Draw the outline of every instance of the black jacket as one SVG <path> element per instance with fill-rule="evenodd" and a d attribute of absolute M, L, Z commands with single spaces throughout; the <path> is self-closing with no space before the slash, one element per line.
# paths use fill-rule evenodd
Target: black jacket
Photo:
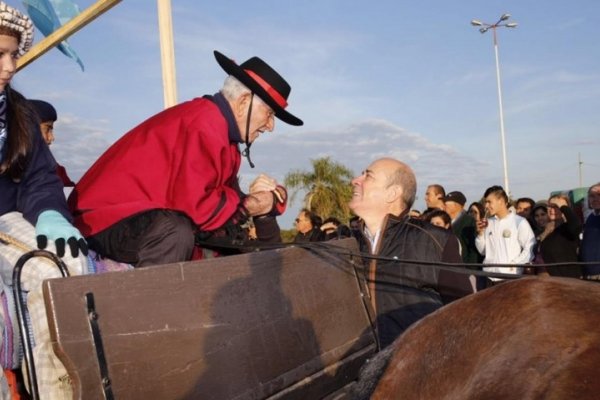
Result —
<path fill-rule="evenodd" d="M 555 266 L 550 266 L 546 267 L 547 272 L 552 276 L 557 276 L 579 278 L 582 274 L 582 267 L 576 264 L 578 260 L 579 235 L 582 230 L 582 225 L 579 219 L 573 210 L 569 206 L 564 206 L 560 208 L 567 221 L 560 225 L 538 244 L 544 263 L 558 263 L 573 262 L 573 265 Z"/>
<path fill-rule="evenodd" d="M 305 233 L 298 232 L 294 239 L 294 243 L 298 243 L 317 242 L 325 240 L 325 233 L 318 228 L 314 226 L 311 230 Z"/>
<path fill-rule="evenodd" d="M 477 235 L 476 228 L 476 222 L 470 215 L 463 211 L 452 224 L 452 231 L 459 240 L 461 245 L 462 257 L 464 263 L 470 263 L 475 264 L 483 262 L 483 258 L 479 253 L 475 244 L 475 239 Z"/>
<path fill-rule="evenodd" d="M 427 265 L 420 265 L 401 261 L 437 261 L 461 263 L 457 238 L 449 231 L 432 225 L 424 221 L 403 216 L 399 217 L 388 215 L 384 223 L 376 251 L 371 251 L 370 242 L 363 236 L 359 238 L 361 252 L 375 254 L 380 257 L 393 258 L 393 260 L 367 260 L 365 271 L 372 304 L 376 312 L 376 324 L 380 346 L 385 348 L 390 343 L 413 323 L 442 306 L 444 303 L 472 292 L 468 279 L 468 275 L 442 271 L 438 268 Z"/>

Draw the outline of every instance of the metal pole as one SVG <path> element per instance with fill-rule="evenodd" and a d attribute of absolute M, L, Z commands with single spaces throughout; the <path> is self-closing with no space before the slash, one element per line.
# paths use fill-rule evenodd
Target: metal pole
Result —
<path fill-rule="evenodd" d="M 579 175 L 579 187 L 583 187 L 582 170 L 582 165 L 583 163 L 581 159 L 581 154 L 579 151 L 578 155 L 578 159 Z"/>
<path fill-rule="evenodd" d="M 165 108 L 168 108 L 177 104 L 176 72 L 175 63 L 174 46 L 172 25 L 171 4 L 170 0 L 157 0 L 158 10 L 158 14 L 160 42 L 164 100 Z"/>
<path fill-rule="evenodd" d="M 500 124 L 501 142 L 503 163 L 504 181 L 504 188 L 507 194 L 510 196 L 510 192 L 508 175 L 508 171 L 506 149 L 504 123 L 503 108 L 502 97 L 501 84 L 499 62 L 498 49 L 498 45 L 496 35 L 496 27 L 493 27 L 493 34 L 496 68 L 497 84 L 499 107 Z"/>

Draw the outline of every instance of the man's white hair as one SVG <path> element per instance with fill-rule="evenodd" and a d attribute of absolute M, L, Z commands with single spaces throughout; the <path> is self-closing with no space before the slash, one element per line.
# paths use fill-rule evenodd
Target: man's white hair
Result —
<path fill-rule="evenodd" d="M 227 100 L 232 102 L 241 96 L 247 93 L 251 93 L 251 90 L 236 78 L 230 74 L 225 80 L 223 85 L 220 91 Z M 257 95 L 253 97 L 260 102 L 265 104 L 263 100 Z"/>

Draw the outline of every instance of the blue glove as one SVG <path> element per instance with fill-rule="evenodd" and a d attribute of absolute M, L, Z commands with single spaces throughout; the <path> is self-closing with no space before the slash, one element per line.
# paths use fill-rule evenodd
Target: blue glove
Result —
<path fill-rule="evenodd" d="M 38 217 L 36 227 L 37 243 L 39 249 L 45 249 L 49 238 L 55 242 L 57 256 L 62 257 L 65 255 L 65 244 L 68 244 L 73 257 L 78 257 L 80 249 L 83 255 L 88 255 L 88 247 L 80 232 L 58 212 L 53 210 L 48 210 L 41 213 Z"/>

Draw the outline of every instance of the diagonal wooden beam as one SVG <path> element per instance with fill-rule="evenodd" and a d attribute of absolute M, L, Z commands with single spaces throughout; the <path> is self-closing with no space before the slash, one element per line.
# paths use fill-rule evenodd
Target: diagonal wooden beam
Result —
<path fill-rule="evenodd" d="M 99 0 L 43 40 L 38 43 L 28 52 L 20 58 L 17 63 L 17 70 L 20 70 L 72 35 L 117 4 L 122 0 Z"/>

